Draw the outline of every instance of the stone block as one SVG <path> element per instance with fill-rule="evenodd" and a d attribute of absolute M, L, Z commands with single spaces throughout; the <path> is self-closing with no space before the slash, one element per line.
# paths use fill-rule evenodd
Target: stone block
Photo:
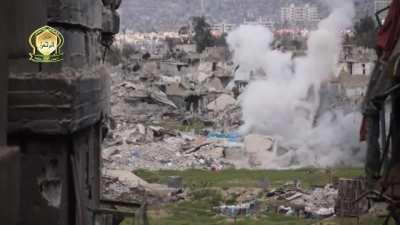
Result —
<path fill-rule="evenodd" d="M 61 27 L 56 27 L 62 34 L 64 38 L 64 45 L 62 49 L 64 53 L 63 60 L 63 66 L 75 68 L 81 68 L 87 65 L 87 56 L 86 49 L 87 51 L 86 40 L 86 33 L 78 29 L 69 29 Z"/>
<path fill-rule="evenodd" d="M 86 42 L 87 58 L 88 65 L 96 65 L 100 63 L 101 61 L 104 49 L 100 42 L 100 31 L 91 31 L 86 33 L 86 37 L 85 38 Z"/>
<path fill-rule="evenodd" d="M 13 59 L 9 59 L 9 72 L 12 73 L 16 74 L 17 73 L 35 73 L 39 72 L 39 64 L 37 63 L 35 63 L 29 60 L 29 56 L 27 54 L 25 57 L 21 58 Z"/>
<path fill-rule="evenodd" d="M 61 62 L 51 63 L 44 63 L 40 65 L 40 72 L 45 73 L 60 73 L 62 70 L 63 64 L 62 60 Z"/>
<path fill-rule="evenodd" d="M 48 21 L 55 24 L 59 23 L 83 26 L 90 29 L 101 29 L 102 23 L 101 16 L 102 18 L 102 2 L 98 0 L 49 0 L 48 13 Z"/>
<path fill-rule="evenodd" d="M 107 33 L 115 34 L 119 32 L 120 20 L 120 19 L 119 15 L 117 11 L 106 8 L 103 8 L 102 32 Z"/>
<path fill-rule="evenodd" d="M 43 134 L 66 134 L 71 133 L 89 126 L 101 120 L 102 116 L 109 113 L 109 76 L 104 72 L 104 68 L 99 68 L 96 70 L 88 70 L 80 72 L 72 71 L 67 71 L 56 74 L 39 74 L 19 75 L 11 76 L 9 82 L 10 85 L 8 95 L 9 102 L 8 107 L 8 127 L 9 133 L 14 133 L 23 131 L 27 132 Z"/>
<path fill-rule="evenodd" d="M 79 29 L 70 29 L 62 27 L 55 27 L 64 35 L 64 45 L 62 49 L 64 54 L 62 63 L 62 67 L 69 67 L 77 69 L 83 68 L 87 66 L 93 66 L 99 64 L 101 61 L 102 52 L 103 48 L 100 42 L 100 31 L 92 30 L 83 31 Z M 52 67 L 46 66 L 45 72 L 58 72 L 61 70 L 56 66 L 52 65 Z M 54 64 L 60 64 L 59 62 Z"/>

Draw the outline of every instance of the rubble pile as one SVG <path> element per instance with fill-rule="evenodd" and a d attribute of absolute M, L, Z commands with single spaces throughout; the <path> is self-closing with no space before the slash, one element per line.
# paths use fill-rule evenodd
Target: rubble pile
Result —
<path fill-rule="evenodd" d="M 113 146 L 108 148 L 103 151 L 103 158 L 105 162 L 105 168 L 127 170 L 131 170 L 140 168 L 152 170 L 165 169 L 183 170 L 189 168 L 212 169 L 222 169 L 223 165 L 229 164 L 224 159 L 224 149 L 217 141 L 209 142 L 188 137 L 172 137 L 166 138 L 161 141 L 138 145 L 136 144 L 125 144 L 118 146 Z M 194 146 L 192 144 L 196 143 L 196 141 L 201 144 Z"/>
<path fill-rule="evenodd" d="M 239 126 L 241 117 L 238 101 L 233 97 L 232 90 L 228 87 L 233 77 L 231 66 L 224 62 L 212 62 L 202 55 L 203 59 L 199 63 L 195 60 L 177 61 L 161 59 L 139 59 L 125 60 L 122 64 L 111 68 L 111 115 L 110 122 L 107 126 L 108 134 L 105 138 L 102 155 L 103 163 L 103 195 L 113 199 L 138 200 L 144 190 L 152 194 L 154 189 L 143 181 L 138 181 L 129 175 L 134 169 L 147 169 L 152 170 L 167 169 L 182 170 L 190 168 L 213 170 L 220 170 L 233 166 L 231 162 L 225 158 L 225 152 L 234 145 L 227 137 L 217 138 L 213 134 L 228 134 Z"/>
<path fill-rule="evenodd" d="M 142 168 L 154 170 L 161 169 L 178 169 L 197 168 L 219 170 L 230 164 L 224 157 L 226 150 L 233 146 L 226 140 L 216 139 L 207 134 L 215 132 L 228 133 L 237 129 L 241 123 L 241 112 L 238 101 L 234 97 L 230 85 L 233 75 L 232 65 L 223 61 L 214 62 L 209 60 L 203 55 L 199 63 L 194 60 L 186 60 L 193 63 L 161 59 L 152 60 L 137 59 L 131 61 L 135 68 L 134 70 L 127 59 L 124 64 L 112 68 L 111 107 L 112 118 L 108 127 L 110 131 L 105 139 L 103 151 L 104 167 L 108 169 L 127 170 Z"/>
<path fill-rule="evenodd" d="M 305 217 L 310 218 L 322 218 L 329 217 L 335 214 L 335 207 L 337 203 L 338 195 L 338 189 L 334 188 L 331 184 L 329 184 L 322 188 L 320 187 L 307 190 L 302 189 L 299 184 L 295 182 L 294 184 L 290 185 L 285 185 L 279 188 L 273 190 L 267 193 L 267 197 L 287 202 L 287 204 L 279 205 L 276 211 L 279 213 L 290 215 L 303 213 Z"/>
<path fill-rule="evenodd" d="M 275 165 L 276 157 L 291 150 L 279 137 L 273 137 L 248 131 L 246 135 L 236 133 L 243 124 L 240 94 L 248 83 L 244 81 L 233 80 L 235 67 L 232 63 L 213 58 L 211 61 L 207 56 L 195 57 L 188 55 L 184 58 L 176 59 L 140 57 L 131 61 L 127 60 L 121 65 L 110 68 L 112 84 L 111 89 L 111 113 L 112 117 L 108 126 L 108 134 L 105 138 L 102 156 L 104 169 L 111 171 L 132 171 L 138 169 L 159 170 L 167 169 L 171 170 L 200 169 L 213 170 L 217 171 L 228 168 L 245 168 L 260 169 L 271 168 Z M 297 204 L 302 205 L 311 213 L 322 215 L 331 213 L 333 207 L 331 201 L 335 194 L 327 189 L 320 190 L 316 189 L 312 193 L 300 192 L 296 189 L 289 192 L 285 191 L 286 197 Z M 126 191 L 122 187 L 114 189 L 120 194 Z M 293 162 L 290 157 L 281 159 L 289 164 Z M 106 187 L 112 185 L 120 185 L 120 179 L 115 183 L 110 182 Z"/>
<path fill-rule="evenodd" d="M 259 211 L 260 205 L 256 200 L 254 200 L 249 202 L 233 205 L 222 205 L 213 209 L 216 210 L 219 214 L 224 215 L 229 217 L 248 216 L 253 215 L 257 213 Z"/>
<path fill-rule="evenodd" d="M 102 194 L 103 198 L 115 201 L 132 202 L 145 202 L 152 204 L 158 204 L 170 202 L 180 199 L 182 194 L 182 190 L 177 189 L 168 187 L 164 185 L 158 184 L 150 184 L 128 171 L 120 170 L 103 170 L 102 188 Z"/>
<path fill-rule="evenodd" d="M 335 206 L 338 195 L 338 190 L 333 188 L 329 185 L 325 186 L 327 187 L 321 188 L 317 188 L 307 193 L 297 193 L 291 197 L 290 203 L 297 205 L 305 206 L 305 213 L 312 217 L 326 217 L 334 215 L 335 211 Z"/>

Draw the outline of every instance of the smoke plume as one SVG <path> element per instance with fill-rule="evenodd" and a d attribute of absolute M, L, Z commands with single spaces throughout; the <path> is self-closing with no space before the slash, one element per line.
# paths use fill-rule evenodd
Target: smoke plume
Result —
<path fill-rule="evenodd" d="M 240 129 L 240 133 L 259 133 L 274 136 L 282 148 L 273 155 L 260 152 L 259 158 L 265 168 L 286 168 L 291 167 L 314 166 L 324 167 L 342 164 L 352 164 L 361 161 L 362 155 L 358 141 L 357 132 L 360 121 L 359 112 L 346 113 L 340 109 L 329 110 L 322 113 L 318 111 L 322 101 L 320 93 L 321 87 L 334 76 L 342 41 L 342 31 L 350 27 L 355 13 L 352 1 L 348 0 L 335 0 L 328 3 L 331 9 L 331 14 L 319 23 L 317 30 L 311 32 L 308 38 L 306 55 L 302 57 L 292 58 L 292 53 L 275 50 L 271 47 L 274 40 L 273 35 L 269 30 L 261 26 L 253 26 L 247 25 L 241 26 L 229 34 L 227 40 L 231 49 L 234 53 L 234 61 L 241 66 L 234 76 L 236 80 L 251 80 L 240 100 L 243 112 L 243 119 L 245 123 Z M 256 71 L 264 71 L 264 74 Z"/>

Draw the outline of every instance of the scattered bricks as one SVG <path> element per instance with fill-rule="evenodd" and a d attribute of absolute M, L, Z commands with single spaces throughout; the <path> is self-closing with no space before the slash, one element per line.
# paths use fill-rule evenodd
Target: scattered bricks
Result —
<path fill-rule="evenodd" d="M 102 29 L 103 32 L 106 33 L 115 34 L 119 32 L 120 17 L 117 11 L 106 8 L 103 8 Z"/>

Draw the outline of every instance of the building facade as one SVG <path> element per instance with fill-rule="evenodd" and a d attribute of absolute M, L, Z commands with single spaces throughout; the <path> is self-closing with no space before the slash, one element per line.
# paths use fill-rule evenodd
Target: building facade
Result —
<path fill-rule="evenodd" d="M 320 19 L 320 13 L 318 7 L 307 4 L 302 6 L 296 6 L 295 4 L 291 4 L 291 5 L 284 7 L 281 8 L 281 22 L 284 23 L 303 23 L 307 24 L 314 23 L 318 22 Z"/>

